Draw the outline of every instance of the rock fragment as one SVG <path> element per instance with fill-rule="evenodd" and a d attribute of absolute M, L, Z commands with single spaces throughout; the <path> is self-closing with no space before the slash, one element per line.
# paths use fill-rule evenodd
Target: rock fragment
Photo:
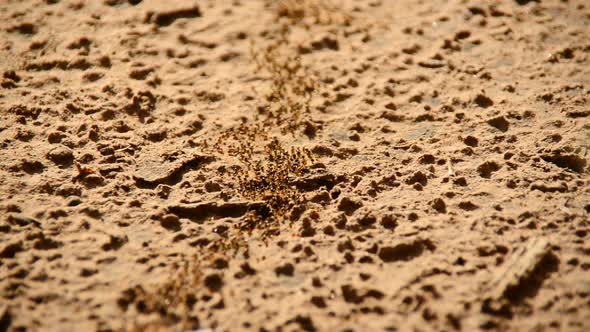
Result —
<path fill-rule="evenodd" d="M 433 251 L 437 248 L 430 240 L 417 238 L 410 242 L 403 242 L 393 246 L 387 246 L 380 248 L 378 254 L 379 258 L 385 262 L 408 261 L 413 259 L 421 255 L 425 250 Z"/>
<path fill-rule="evenodd" d="M 431 69 L 444 67 L 446 64 L 444 61 L 432 59 L 426 59 L 428 60 L 423 60 L 418 62 L 418 65 L 425 68 L 431 68 Z"/>
<path fill-rule="evenodd" d="M 62 168 L 70 166 L 73 162 L 74 158 L 73 151 L 65 146 L 59 145 L 61 146 L 56 147 L 47 153 L 47 158 Z"/>
<path fill-rule="evenodd" d="M 163 216 L 160 222 L 161 226 L 166 229 L 175 232 L 180 230 L 181 228 L 181 224 L 179 220 L 178 216 L 177 216 L 173 214 L 168 214 L 164 216 Z"/>
<path fill-rule="evenodd" d="M 193 18 L 200 17 L 202 14 L 200 8 L 196 5 L 189 7 L 182 7 L 174 9 L 160 10 L 156 12 L 149 12 L 146 18 L 146 22 L 151 22 L 159 26 L 168 26 L 175 22 L 177 19 L 186 18 Z"/>
<path fill-rule="evenodd" d="M 502 132 L 504 132 L 508 131 L 509 127 L 509 123 L 503 116 L 499 116 L 491 119 L 487 121 L 488 124 L 493 127 L 501 131 Z"/>
<path fill-rule="evenodd" d="M 343 197 L 340 201 L 339 205 L 338 206 L 338 210 L 343 211 L 348 215 L 352 215 L 352 213 L 358 209 L 363 206 L 362 202 L 354 200 L 348 197 Z"/>
<path fill-rule="evenodd" d="M 179 182 L 182 178 L 183 174 L 190 169 L 195 168 L 203 163 L 211 161 L 213 158 L 209 156 L 195 154 L 187 158 L 179 158 L 175 160 L 162 160 L 163 158 L 159 155 L 150 154 L 140 158 L 137 162 L 134 177 L 138 184 L 139 185 L 145 187 L 154 187 L 160 184 L 165 184 L 172 185 Z"/>

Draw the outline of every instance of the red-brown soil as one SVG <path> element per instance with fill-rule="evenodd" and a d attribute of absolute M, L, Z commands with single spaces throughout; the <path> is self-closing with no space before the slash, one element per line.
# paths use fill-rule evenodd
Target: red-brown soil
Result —
<path fill-rule="evenodd" d="M 590 331 L 590 4 L 586 1 L 484 1 L 304 0 L 277 1 L 225 0 L 181 1 L 116 0 L 2 0 L 0 12 L 0 331 L 126 331 L 161 330 L 242 331 Z"/>

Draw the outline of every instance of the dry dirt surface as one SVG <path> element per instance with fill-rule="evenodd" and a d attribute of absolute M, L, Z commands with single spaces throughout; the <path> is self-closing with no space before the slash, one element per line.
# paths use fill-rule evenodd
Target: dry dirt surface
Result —
<path fill-rule="evenodd" d="M 105 0 L 1 0 L 0 15 L 0 331 L 590 331 L 590 2 L 583 0 L 558 1 L 230 0 L 177 1 Z"/>

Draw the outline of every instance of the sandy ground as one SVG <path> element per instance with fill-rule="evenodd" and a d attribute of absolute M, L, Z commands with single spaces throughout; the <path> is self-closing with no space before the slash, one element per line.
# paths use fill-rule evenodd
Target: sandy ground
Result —
<path fill-rule="evenodd" d="M 0 331 L 98 331 L 189 330 L 214 331 L 590 331 L 590 120 L 590 4 L 586 1 L 479 1 L 307 0 L 277 1 L 2 0 L 0 10 Z"/>

